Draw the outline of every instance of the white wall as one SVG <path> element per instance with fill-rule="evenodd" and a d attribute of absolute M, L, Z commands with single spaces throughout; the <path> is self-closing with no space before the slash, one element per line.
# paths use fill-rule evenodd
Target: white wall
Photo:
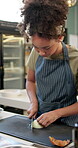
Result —
<path fill-rule="evenodd" d="M 13 22 L 20 22 L 22 20 L 20 16 L 20 9 L 22 5 L 22 0 L 0 0 L 0 20 L 8 21 Z"/>

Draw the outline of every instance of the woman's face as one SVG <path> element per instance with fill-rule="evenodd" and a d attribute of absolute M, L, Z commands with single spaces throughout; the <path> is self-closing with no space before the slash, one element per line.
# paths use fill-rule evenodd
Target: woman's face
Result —
<path fill-rule="evenodd" d="M 32 44 L 34 48 L 39 54 L 40 55 L 44 57 L 47 57 L 52 55 L 57 54 L 62 51 L 62 45 L 59 39 L 55 40 L 57 39 L 49 39 L 51 40 L 43 38 L 36 35 L 35 35 L 33 36 L 32 37 Z"/>

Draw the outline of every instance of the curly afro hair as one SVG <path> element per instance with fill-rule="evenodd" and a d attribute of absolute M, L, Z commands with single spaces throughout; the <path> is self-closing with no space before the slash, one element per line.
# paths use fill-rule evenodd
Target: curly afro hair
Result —
<path fill-rule="evenodd" d="M 19 26 L 22 26 L 22 30 L 21 31 L 26 33 L 26 32 L 31 36 L 35 35 L 36 34 L 41 37 L 50 39 L 52 38 L 56 38 L 54 39 L 58 38 L 58 36 L 64 35 L 64 31 L 65 21 L 67 18 L 68 10 L 68 6 L 66 2 L 66 0 L 32 0 L 26 3 L 25 4 L 21 12 L 21 15 L 24 16 L 24 21 L 22 25 Z"/>

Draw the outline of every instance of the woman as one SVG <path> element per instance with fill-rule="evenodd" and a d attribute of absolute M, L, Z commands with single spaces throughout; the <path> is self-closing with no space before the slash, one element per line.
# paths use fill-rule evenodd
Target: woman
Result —
<path fill-rule="evenodd" d="M 59 120 L 60 121 L 67 124 L 68 125 L 74 126 L 74 123 L 78 121 L 78 105 L 76 97 L 77 93 L 77 87 L 76 83 L 77 81 L 76 79 L 78 67 L 78 53 L 77 49 L 74 48 L 68 45 L 65 45 L 63 41 L 64 35 L 64 31 L 65 21 L 67 17 L 68 9 L 68 7 L 66 3 L 66 0 L 33 0 L 28 4 L 25 3 L 24 9 L 22 10 L 22 14 L 24 17 L 24 23 L 22 26 L 22 31 L 27 38 L 28 40 L 28 35 L 30 35 L 32 41 L 33 49 L 30 55 L 27 65 L 28 66 L 27 81 L 26 86 L 27 90 L 30 100 L 31 104 L 29 109 L 28 110 L 29 118 L 36 118 L 38 115 L 37 121 L 42 125 L 46 127 L 48 126 L 55 121 Z"/>

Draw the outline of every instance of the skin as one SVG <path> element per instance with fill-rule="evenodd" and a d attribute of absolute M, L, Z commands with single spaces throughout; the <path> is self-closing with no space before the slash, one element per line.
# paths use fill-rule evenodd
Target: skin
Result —
<path fill-rule="evenodd" d="M 62 45 L 60 39 L 54 40 L 56 39 L 51 39 L 51 40 L 38 37 L 39 36 L 35 35 L 32 37 L 32 44 L 35 49 L 39 54 L 40 55 L 44 57 L 47 57 L 54 54 L 60 54 L 58 53 L 62 52 Z"/>
<path fill-rule="evenodd" d="M 52 39 L 50 40 L 39 37 L 37 35 L 33 35 L 35 36 L 32 36 L 32 43 L 34 48 L 40 55 L 44 57 L 44 58 L 49 56 L 52 55 L 57 55 L 62 52 L 62 46 L 61 42 L 63 39 L 63 37 L 59 37 L 56 41 L 56 39 Z M 40 124 L 45 127 L 49 126 L 52 123 L 61 117 L 64 117 L 76 114 L 78 114 L 78 103 L 74 103 L 74 104 L 63 108 L 57 109 L 53 111 L 47 112 L 38 117 L 37 120 L 39 123 Z M 27 79 L 26 88 L 30 99 L 31 105 L 30 103 L 30 107 L 27 112 L 28 112 L 29 116 L 27 117 L 31 118 L 35 118 L 37 114 L 38 110 L 38 101 L 36 97 L 36 93 L 35 80 L 35 72 L 33 70 L 29 69 L 28 68 Z"/>

